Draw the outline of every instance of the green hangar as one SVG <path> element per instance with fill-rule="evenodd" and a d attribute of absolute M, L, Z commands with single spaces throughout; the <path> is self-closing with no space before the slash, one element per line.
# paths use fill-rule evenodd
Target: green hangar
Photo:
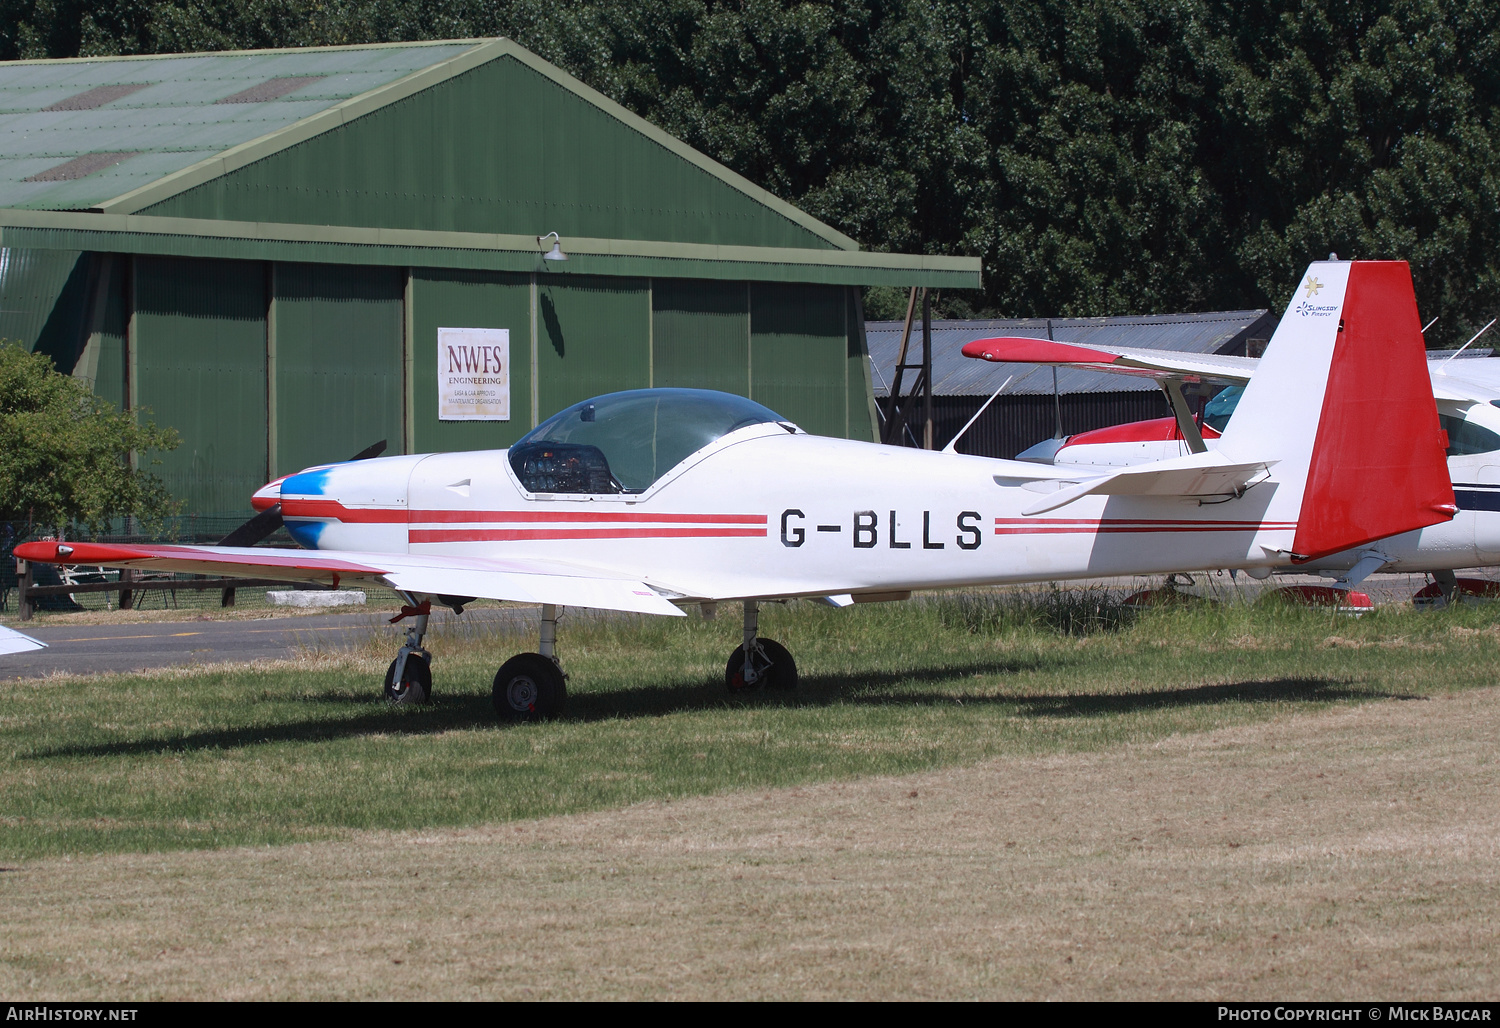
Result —
<path fill-rule="evenodd" d="M 41 351 L 119 406 L 148 409 L 184 441 L 156 468 L 191 515 L 241 513 L 261 483 L 312 464 L 344 459 L 384 438 L 391 453 L 505 447 L 550 413 L 595 393 L 654 385 L 716 388 L 752 397 L 817 433 L 871 440 L 877 436 L 859 286 L 977 287 L 979 259 L 875 253 L 752 184 L 505 38 L 279 51 L 11 62 L 0 65 L 0 336 Z"/>

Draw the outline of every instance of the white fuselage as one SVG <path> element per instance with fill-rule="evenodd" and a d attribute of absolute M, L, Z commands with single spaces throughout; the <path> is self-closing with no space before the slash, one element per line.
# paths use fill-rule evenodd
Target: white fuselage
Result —
<path fill-rule="evenodd" d="M 1055 485 L 1041 481 L 1035 464 L 913 450 L 788 432 L 776 424 L 735 431 L 703 450 L 639 494 L 529 494 L 523 489 L 502 450 L 386 458 L 336 466 L 287 478 L 280 490 L 283 514 L 296 539 L 317 549 L 424 554 L 491 560 L 535 558 L 607 569 L 689 598 L 819 595 L 1160 572 L 1204 568 L 1272 566 L 1291 547 L 1295 526 L 1274 501 L 1279 484 L 1273 476 L 1237 499 L 1205 505 L 1196 500 L 1131 496 L 1085 497 L 1052 514 L 1027 517 L 1021 513 Z"/>

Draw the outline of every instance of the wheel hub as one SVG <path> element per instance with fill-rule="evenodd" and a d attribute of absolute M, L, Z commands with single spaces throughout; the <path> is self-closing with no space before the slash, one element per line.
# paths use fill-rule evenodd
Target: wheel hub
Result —
<path fill-rule="evenodd" d="M 535 709 L 535 705 L 539 690 L 536 684 L 530 677 L 518 676 L 510 681 L 507 687 L 507 700 L 513 709 L 531 711 Z"/>

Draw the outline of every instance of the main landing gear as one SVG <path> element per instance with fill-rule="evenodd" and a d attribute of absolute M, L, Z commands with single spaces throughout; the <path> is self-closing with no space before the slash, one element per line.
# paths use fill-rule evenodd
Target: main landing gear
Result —
<path fill-rule="evenodd" d="M 505 721 L 535 721 L 560 716 L 566 704 L 566 678 L 556 657 L 557 605 L 542 605 L 538 652 L 518 654 L 501 665 L 492 682 L 492 701 L 496 714 Z M 729 658 L 726 668 L 726 685 L 731 693 L 744 693 L 758 688 L 786 692 L 795 689 L 799 680 L 796 665 L 789 651 L 781 643 L 758 637 L 758 601 L 745 601 L 742 641 Z M 432 696 L 431 654 L 422 646 L 431 610 L 431 597 L 418 602 L 410 594 L 402 594 L 403 607 L 392 623 L 411 617 L 405 642 L 386 673 L 384 689 L 387 700 L 398 705 L 428 703 Z M 462 608 L 454 597 L 453 608 L 461 614 Z M 438 598 L 448 604 L 449 597 Z"/>
<path fill-rule="evenodd" d="M 748 600 L 744 602 L 743 642 L 730 656 L 726 667 L 725 680 L 730 693 L 743 693 L 757 688 L 788 691 L 796 688 L 798 677 L 795 662 L 787 649 L 775 641 L 758 637 L 758 601 Z"/>
<path fill-rule="evenodd" d="M 557 605 L 543 604 L 538 653 L 524 653 L 513 657 L 500 667 L 493 681 L 492 700 L 496 713 L 502 720 L 531 721 L 554 717 L 562 713 L 566 702 L 565 677 L 556 658 Z"/>

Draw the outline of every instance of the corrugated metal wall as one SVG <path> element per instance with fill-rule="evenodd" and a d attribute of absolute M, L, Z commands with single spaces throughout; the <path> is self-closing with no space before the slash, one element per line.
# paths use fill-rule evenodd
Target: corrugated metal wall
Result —
<path fill-rule="evenodd" d="M 413 269 L 411 275 L 409 323 L 411 327 L 411 426 L 413 452 L 453 451 L 507 447 L 532 427 L 531 390 L 531 276 L 499 273 Z M 440 328 L 508 328 L 510 344 L 511 421 L 485 421 L 442 421 L 438 420 L 437 333 Z"/>
<path fill-rule="evenodd" d="M 273 279 L 274 299 L 271 352 L 274 363 L 273 394 L 276 413 L 273 476 L 316 464 L 344 460 L 382 438 L 388 441 L 387 455 L 403 452 L 404 427 L 404 269 L 304 264 L 276 264 Z"/>
<path fill-rule="evenodd" d="M 773 409 L 811 433 L 844 437 L 848 422 L 846 390 L 847 356 L 847 291 L 841 287 L 794 284 L 754 283 L 751 287 L 751 398 Z"/>
<path fill-rule="evenodd" d="M 538 278 L 536 363 L 538 412 L 541 419 L 593 395 L 620 390 L 648 387 L 651 380 L 650 357 L 651 304 L 649 280 L 539 274 Z"/>
<path fill-rule="evenodd" d="M 239 220 L 541 235 L 554 231 L 573 236 L 780 247 L 833 248 L 833 244 L 668 149 L 513 58 L 501 58 L 143 210 L 143 214 Z"/>
<path fill-rule="evenodd" d="M 874 407 L 871 366 L 868 354 L 861 293 L 857 288 L 846 288 L 846 430 L 844 434 L 849 438 L 864 441 L 875 441 L 879 438 L 876 408 Z"/>
<path fill-rule="evenodd" d="M 744 283 L 697 280 L 657 279 L 653 281 L 652 310 L 653 384 L 657 386 L 714 389 L 749 396 L 750 368 L 749 291 Z"/>
<path fill-rule="evenodd" d="M 183 439 L 178 449 L 160 456 L 161 464 L 155 468 L 175 496 L 186 501 L 189 513 L 246 509 L 250 494 L 265 481 L 267 468 L 266 323 L 265 267 L 259 263 L 139 257 L 134 263 L 134 323 L 131 364 L 135 405 L 151 409 L 157 424 L 176 428 Z"/>
<path fill-rule="evenodd" d="M 122 255 L 105 254 L 100 256 L 99 278 L 91 298 L 88 323 L 89 334 L 84 356 L 74 370 L 74 375 L 91 381 L 95 393 L 119 408 L 127 406 L 126 387 L 126 340 L 130 307 L 131 277 L 131 261 Z"/>
<path fill-rule="evenodd" d="M 95 257 L 72 250 L 50 250 L 7 247 L 0 249 L 0 338 L 21 343 L 28 351 L 49 353 L 58 368 L 66 373 L 71 371 L 82 347 L 85 299 Z"/>

